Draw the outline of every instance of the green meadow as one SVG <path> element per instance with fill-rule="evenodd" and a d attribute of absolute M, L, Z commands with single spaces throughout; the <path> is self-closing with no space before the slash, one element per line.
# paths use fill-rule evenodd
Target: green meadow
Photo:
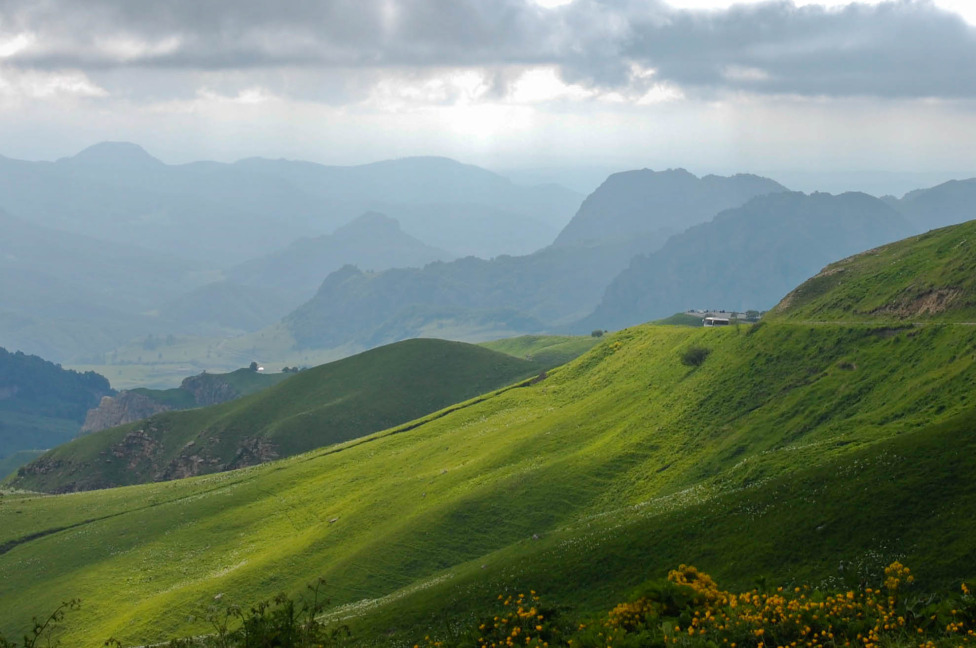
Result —
<path fill-rule="evenodd" d="M 585 353 L 599 342 L 599 338 L 590 336 L 528 335 L 484 342 L 479 345 L 489 349 L 517 357 L 532 361 L 547 368 L 558 366 L 566 363 Z"/>

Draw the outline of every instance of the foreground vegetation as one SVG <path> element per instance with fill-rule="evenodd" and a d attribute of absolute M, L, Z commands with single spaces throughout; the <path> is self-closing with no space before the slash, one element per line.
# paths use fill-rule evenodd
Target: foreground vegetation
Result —
<path fill-rule="evenodd" d="M 721 589 L 709 575 L 685 564 L 669 572 L 666 579 L 644 582 L 608 612 L 592 618 L 578 618 L 570 608 L 545 602 L 536 591 L 501 596 L 478 611 L 480 618 L 468 627 L 461 626 L 425 635 L 423 644 L 431 648 L 511 648 L 515 646 L 583 648 L 624 647 L 692 648 L 789 646 L 798 648 L 904 646 L 963 646 L 976 641 L 976 599 L 969 584 L 960 582 L 959 591 L 924 595 L 913 590 L 915 578 L 908 567 L 895 560 L 872 582 L 864 581 L 865 574 L 846 573 L 843 589 L 818 588 L 808 584 L 772 587 L 761 577 L 754 588 L 737 593 Z M 324 581 L 320 579 L 295 599 L 283 594 L 246 608 L 224 603 L 218 595 L 205 613 L 213 632 L 166 642 L 167 648 L 320 648 L 354 643 L 346 626 L 325 616 Z M 25 648 L 54 643 L 67 613 L 81 609 L 80 600 L 65 601 L 46 619 L 35 618 L 21 645 L 0 635 L 0 648 Z M 122 646 L 118 640 L 108 639 L 105 646 Z"/>

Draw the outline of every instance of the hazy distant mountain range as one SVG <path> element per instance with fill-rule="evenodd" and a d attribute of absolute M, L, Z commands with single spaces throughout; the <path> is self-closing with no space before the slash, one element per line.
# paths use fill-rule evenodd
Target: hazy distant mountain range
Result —
<path fill-rule="evenodd" d="M 441 158 L 411 158 L 355 167 L 331 167 L 303 162 L 251 159 L 233 164 L 206 162 L 167 166 L 133 143 L 102 143 L 55 162 L 29 162 L 0 157 L 0 222 L 3 226 L 0 316 L 0 342 L 59 360 L 97 355 L 135 337 L 156 334 L 237 335 L 270 324 L 311 296 L 327 274 L 347 263 L 378 270 L 453 258 L 459 252 L 486 256 L 533 251 L 549 243 L 575 211 L 583 196 L 557 186 L 520 187 L 489 171 Z M 362 216 L 378 206 L 392 216 Z"/>
<path fill-rule="evenodd" d="M 235 163 L 164 164 L 133 144 L 105 143 L 53 163 L 26 162 L 0 158 L 0 219 L 5 235 L 0 243 L 0 343 L 60 361 L 84 359 L 86 366 L 123 362 L 150 364 L 176 358 L 190 371 L 234 368 L 256 356 L 269 363 L 310 362 L 303 350 L 327 350 L 332 357 L 415 336 L 437 336 L 471 341 L 524 333 L 617 328 L 691 308 L 767 309 L 792 285 L 843 256 L 926 229 L 975 217 L 976 180 L 955 181 L 907 194 L 905 198 L 792 193 L 774 180 L 747 174 L 697 177 L 682 169 L 614 173 L 587 198 L 551 184 L 524 188 L 488 171 L 442 158 L 411 158 L 354 167 L 331 167 L 303 162 L 251 159 Z M 123 351 L 151 335 L 194 337 L 151 350 Z"/>
<path fill-rule="evenodd" d="M 283 319 L 299 346 L 328 348 L 351 342 L 367 347 L 420 335 L 443 335 L 468 339 L 556 330 L 584 333 L 597 328 L 617 329 L 692 308 L 769 309 L 793 286 L 834 260 L 937 226 L 976 218 L 976 181 L 954 182 L 911 193 L 902 200 L 883 200 L 861 193 L 807 195 L 788 191 L 771 180 L 748 175 L 698 178 L 682 169 L 659 172 L 645 170 L 615 174 L 585 200 L 577 214 L 551 246 L 529 256 L 482 260 L 470 259 L 372 274 L 348 267 L 326 279 L 315 298 Z"/>
<path fill-rule="evenodd" d="M 495 258 L 491 261 L 469 258 L 412 269 L 397 269 L 371 274 L 349 267 L 327 278 L 315 297 L 283 320 L 301 346 L 330 347 L 353 341 L 367 347 L 423 334 L 446 333 L 471 339 L 538 331 L 569 324 L 591 313 L 611 279 L 624 269 L 632 256 L 656 250 L 676 231 L 707 218 L 703 202 L 718 210 L 738 205 L 758 194 L 786 190 L 775 182 L 751 176 L 699 179 L 682 169 L 659 172 L 644 170 L 613 175 L 587 199 L 553 245 L 528 256 Z"/>
<path fill-rule="evenodd" d="M 198 264 L 174 258 L 132 245 L 118 245 L 86 236 L 34 225 L 0 210 L 0 344 L 59 360 L 90 350 L 111 348 L 122 341 L 145 332 L 152 322 L 148 312 L 161 300 L 171 299 L 199 284 L 206 276 Z"/>
<path fill-rule="evenodd" d="M 312 163 L 252 158 L 232 164 L 205 162 L 177 165 L 164 164 L 133 143 L 102 143 L 55 162 L 27 162 L 0 157 L 0 194 L 7 212 L 33 222 L 72 232 L 87 234 L 120 244 L 137 245 L 221 268 L 269 253 L 300 238 L 327 234 L 368 210 L 381 211 L 401 221 L 406 231 L 433 245 L 455 252 L 485 256 L 530 252 L 549 243 L 574 212 L 583 196 L 558 186 L 521 187 L 489 171 L 443 158 L 409 158 L 353 167 L 331 167 Z"/>
<path fill-rule="evenodd" d="M 301 238 L 284 248 L 233 267 L 223 273 L 225 280 L 206 285 L 165 304 L 162 309 L 168 318 L 181 324 L 180 329 L 189 330 L 194 323 L 207 322 L 223 327 L 254 331 L 278 321 L 282 315 L 297 307 L 312 297 L 326 276 L 347 264 L 356 264 L 371 271 L 402 267 L 418 267 L 437 260 L 449 260 L 454 257 L 449 252 L 432 247 L 403 232 L 396 220 L 376 212 L 367 212 L 331 234 L 310 238 Z"/>
<path fill-rule="evenodd" d="M 561 246 L 602 242 L 660 231 L 675 233 L 709 220 L 722 210 L 741 205 L 753 197 L 770 193 L 786 191 L 785 187 L 772 180 L 753 175 L 741 174 L 729 177 L 710 175 L 699 178 L 683 169 L 658 172 L 645 169 L 613 174 L 584 201 L 577 213 L 556 239 L 554 245 Z"/>

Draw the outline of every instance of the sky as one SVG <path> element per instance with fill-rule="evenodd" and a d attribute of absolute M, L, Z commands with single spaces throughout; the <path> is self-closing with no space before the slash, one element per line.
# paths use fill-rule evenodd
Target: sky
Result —
<path fill-rule="evenodd" d="M 365 0 L 170 0 L 148 3 L 125 0 L 0 0 L 0 155 L 28 159 L 57 159 L 100 141 L 135 141 L 169 164 L 202 159 L 229 161 L 252 156 L 296 158 L 331 164 L 353 164 L 414 155 L 442 155 L 491 168 L 545 174 L 554 169 L 687 168 L 697 173 L 761 172 L 802 185 L 839 177 L 903 178 L 976 176 L 976 2 L 971 0 L 769 1 L 687 0 Z"/>

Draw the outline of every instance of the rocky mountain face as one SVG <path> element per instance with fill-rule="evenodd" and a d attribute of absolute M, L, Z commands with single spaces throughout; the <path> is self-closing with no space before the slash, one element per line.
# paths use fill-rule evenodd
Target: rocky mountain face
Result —
<path fill-rule="evenodd" d="M 205 373 L 183 379 L 179 389 L 188 392 L 197 406 L 205 406 L 212 405 L 233 400 L 241 396 L 240 392 L 230 384 L 216 376 Z"/>

